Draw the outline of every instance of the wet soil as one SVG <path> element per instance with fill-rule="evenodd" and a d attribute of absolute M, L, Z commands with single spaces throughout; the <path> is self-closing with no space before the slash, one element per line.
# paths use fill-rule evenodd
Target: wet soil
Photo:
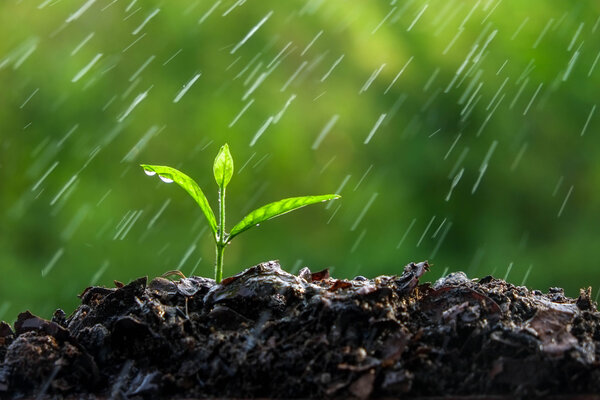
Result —
<path fill-rule="evenodd" d="M 117 398 L 132 399 L 172 397 L 181 398 L 232 397 L 241 398 L 398 398 L 477 395 L 487 398 L 497 395 L 525 398 L 600 393 L 600 315 L 590 297 L 590 290 L 582 290 L 578 299 L 567 298 L 561 289 L 552 288 L 546 293 L 511 284 L 490 276 L 474 281 L 456 272 L 432 284 L 418 282 L 429 268 L 427 262 L 406 265 L 402 276 L 382 276 L 372 279 L 336 280 L 326 271 L 314 273 L 305 268 L 296 276 L 283 271 L 277 262 L 265 262 L 219 283 L 199 276 L 173 280 L 140 278 L 126 285 L 116 282 L 116 288 L 88 287 L 81 295 L 81 304 L 69 318 L 59 309 L 50 322 L 27 312 L 20 314 L 13 328 L 0 322 L 0 398 Z"/>

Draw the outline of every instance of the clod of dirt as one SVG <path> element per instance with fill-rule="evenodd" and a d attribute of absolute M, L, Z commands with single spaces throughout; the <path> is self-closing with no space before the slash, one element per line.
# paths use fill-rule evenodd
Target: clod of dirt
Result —
<path fill-rule="evenodd" d="M 81 295 L 81 305 L 67 318 L 59 310 L 50 322 L 26 312 L 20 315 L 14 330 L 0 322 L 0 397 L 51 396 L 134 398 L 178 397 L 183 398 L 223 397 L 318 398 L 326 397 L 349 398 L 511 394 L 522 397 L 542 397 L 548 394 L 598 393 L 600 389 L 600 314 L 586 289 L 575 299 L 566 298 L 562 290 L 554 288 L 545 294 L 489 277 L 473 281 L 461 273 L 451 274 L 432 285 L 419 283 L 419 279 L 429 268 L 428 262 L 407 264 L 402 275 L 340 280 L 330 277 L 328 269 L 314 273 L 304 267 L 297 276 L 285 272 L 274 260 L 248 269 L 217 284 L 208 278 L 190 277 L 174 281 L 160 277 L 148 282 L 145 277 L 113 288 L 89 287 Z"/>

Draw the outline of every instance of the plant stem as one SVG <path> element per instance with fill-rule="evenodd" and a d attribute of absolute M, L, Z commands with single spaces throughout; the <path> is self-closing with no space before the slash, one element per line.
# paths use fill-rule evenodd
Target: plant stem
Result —
<path fill-rule="evenodd" d="M 220 283 L 222 279 L 223 271 L 223 260 L 224 250 L 227 244 L 225 236 L 225 187 L 219 189 L 219 215 L 220 219 L 218 229 L 218 234 L 216 246 L 216 252 L 215 279 L 216 283 Z"/>
<path fill-rule="evenodd" d="M 223 269 L 223 257 L 225 246 L 218 243 L 217 242 L 216 250 L 217 254 L 216 255 L 215 276 L 215 282 L 220 283 L 222 279 Z"/>

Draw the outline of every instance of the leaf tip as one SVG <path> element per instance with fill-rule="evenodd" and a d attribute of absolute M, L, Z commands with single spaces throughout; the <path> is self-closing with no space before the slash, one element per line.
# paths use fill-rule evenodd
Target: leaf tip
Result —
<path fill-rule="evenodd" d="M 233 165 L 233 161 L 227 142 L 221 146 L 213 165 L 213 171 L 215 179 L 220 188 L 225 188 L 231 179 L 233 172 L 234 167 Z"/>

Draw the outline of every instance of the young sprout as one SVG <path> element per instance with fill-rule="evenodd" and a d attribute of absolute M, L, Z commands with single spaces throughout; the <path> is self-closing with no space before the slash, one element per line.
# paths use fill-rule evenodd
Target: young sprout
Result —
<path fill-rule="evenodd" d="M 233 160 L 227 144 L 221 147 L 214 161 L 213 168 L 214 176 L 219 189 L 218 193 L 219 199 L 218 203 L 219 219 L 218 223 L 212 210 L 203 192 L 195 181 L 185 174 L 171 167 L 154 165 L 140 164 L 148 176 L 158 175 L 163 182 L 170 183 L 175 182 L 187 192 L 198 204 L 207 219 L 215 240 L 216 248 L 215 279 L 218 284 L 222 280 L 223 268 L 223 258 L 225 247 L 238 235 L 262 222 L 310 204 L 332 200 L 342 196 L 335 194 L 295 197 L 285 199 L 265 205 L 249 213 L 227 233 L 225 229 L 225 198 L 226 188 L 232 177 L 234 169 Z"/>

